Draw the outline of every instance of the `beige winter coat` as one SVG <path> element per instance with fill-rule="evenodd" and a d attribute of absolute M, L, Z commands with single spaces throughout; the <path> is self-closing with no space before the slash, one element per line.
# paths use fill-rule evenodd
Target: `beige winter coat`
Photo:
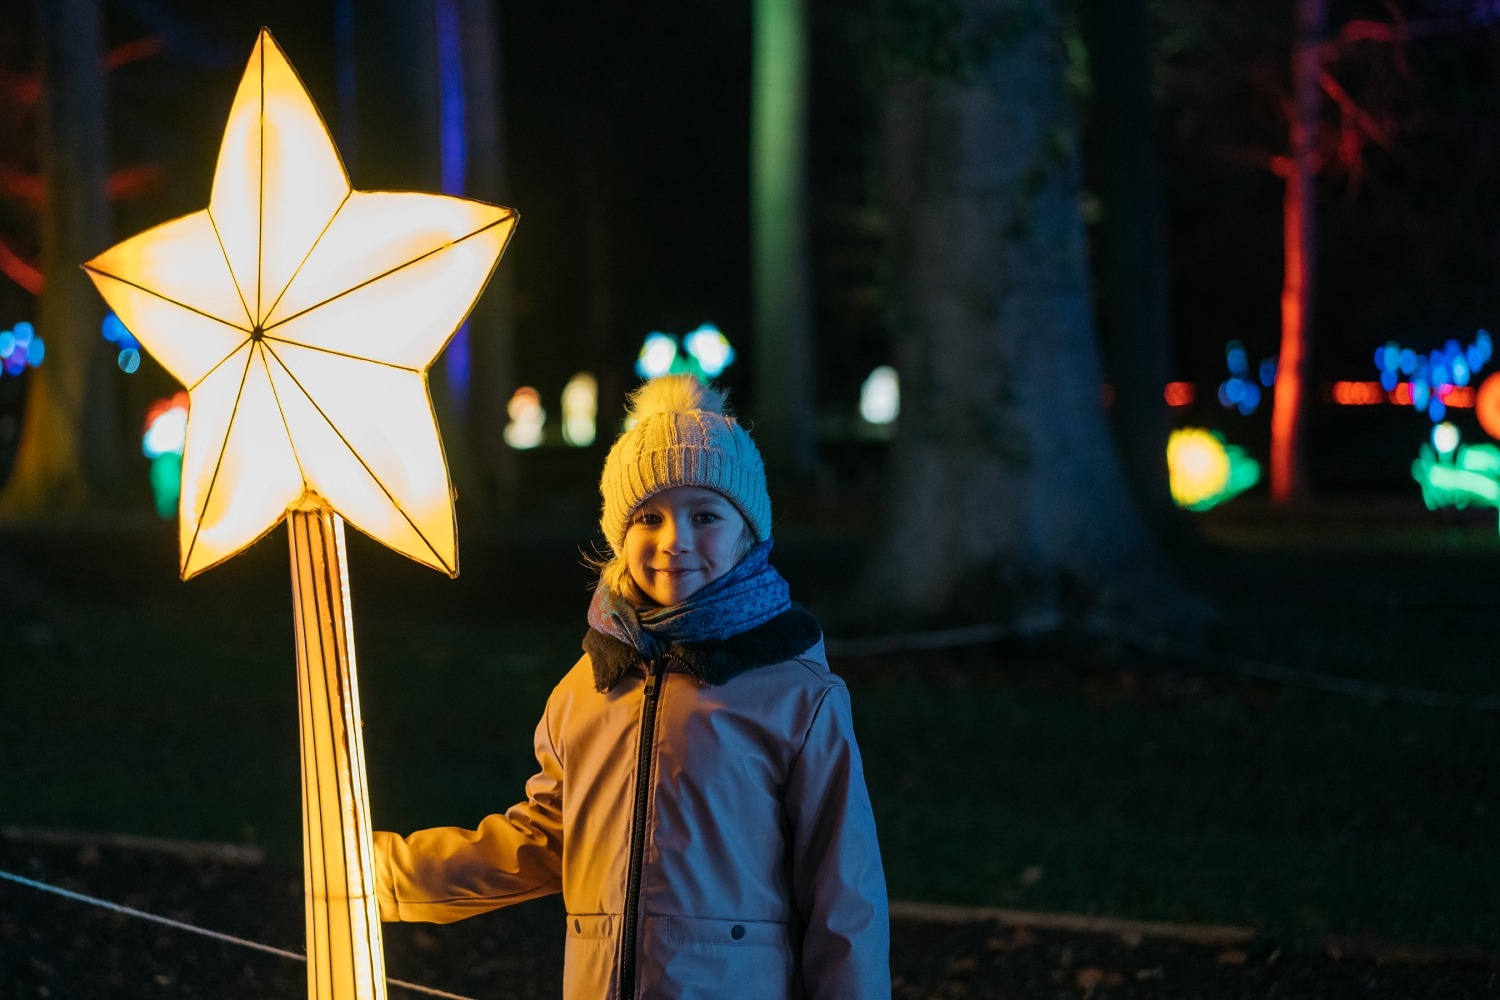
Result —
<path fill-rule="evenodd" d="M 887 902 L 873 819 L 852 727 L 847 689 L 827 666 L 815 620 L 796 607 L 774 620 L 725 642 L 676 647 L 661 661 L 646 665 L 632 648 L 591 630 L 583 657 L 552 692 L 534 737 L 539 772 L 528 781 L 526 800 L 470 829 L 446 828 L 374 836 L 382 918 L 446 922 L 561 890 L 567 910 L 564 1000 L 701 998 L 881 1000 L 890 996 Z"/>

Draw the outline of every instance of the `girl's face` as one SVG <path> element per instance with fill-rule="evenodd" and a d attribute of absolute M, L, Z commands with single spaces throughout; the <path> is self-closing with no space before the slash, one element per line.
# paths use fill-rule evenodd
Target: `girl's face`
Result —
<path fill-rule="evenodd" d="M 665 489 L 647 499 L 631 515 L 623 547 L 630 576 L 643 593 L 660 606 L 677 605 L 729 571 L 747 551 L 748 526 L 733 502 L 714 490 L 690 485 Z"/>

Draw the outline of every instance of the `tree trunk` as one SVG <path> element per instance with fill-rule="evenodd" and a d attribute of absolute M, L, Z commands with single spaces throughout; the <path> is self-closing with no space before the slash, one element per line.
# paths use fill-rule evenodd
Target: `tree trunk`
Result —
<path fill-rule="evenodd" d="M 516 500 L 517 454 L 503 441 L 507 403 L 517 384 L 513 312 L 514 286 L 511 269 L 503 258 L 469 319 L 469 344 L 471 356 L 468 421 L 477 474 L 488 505 L 499 511 L 511 510 Z M 473 198 L 509 205 L 504 94 L 502 87 L 500 33 L 494 0 L 460 0 L 459 6 L 464 27 L 463 64 L 468 126 L 468 189 Z"/>
<path fill-rule="evenodd" d="M 1272 503 L 1283 505 L 1304 497 L 1307 490 L 1304 449 L 1316 271 L 1316 183 L 1319 105 L 1320 46 L 1326 17 L 1326 0 L 1297 0 L 1297 34 L 1292 64 L 1293 94 L 1288 116 L 1291 151 L 1284 198 L 1284 280 L 1281 300 L 1282 332 L 1272 416 L 1270 487 Z"/>
<path fill-rule="evenodd" d="M 1136 507 L 1158 538 L 1179 537 L 1184 531 L 1183 515 L 1171 500 L 1165 451 L 1171 427 L 1163 391 L 1169 379 L 1172 353 L 1161 180 L 1151 86 L 1151 32 L 1146 0 L 1085 0 L 1081 8 L 1093 87 L 1093 144 L 1104 211 L 1099 241 L 1101 347 L 1115 397 L 1111 421 Z"/>
<path fill-rule="evenodd" d="M 35 325 L 47 348 L 43 365 L 30 371 L 19 452 L 0 504 L 5 515 L 25 517 L 81 508 L 90 502 L 119 498 L 121 461 L 116 390 L 108 352 L 99 333 L 105 307 L 78 265 L 107 248 L 109 237 L 107 187 L 108 165 L 102 15 L 98 0 L 45 0 L 37 5 L 42 91 L 38 117 L 40 158 L 45 187 L 41 224 L 42 270 L 46 280 Z"/>
<path fill-rule="evenodd" d="M 898 358 L 904 400 L 891 459 L 886 523 L 859 591 L 856 616 L 881 623 L 991 620 L 1042 607 L 1055 611 L 1075 582 L 1094 601 L 1115 570 L 1152 552 L 1126 491 L 1101 402 L 1100 370 L 1091 319 L 1075 122 L 1065 89 L 1061 24 L 1051 0 L 1028 2 L 1021 17 L 1011 3 L 965 0 L 954 50 L 980 53 L 967 71 L 903 75 L 886 94 L 884 142 L 899 315 Z"/>
<path fill-rule="evenodd" d="M 806 200 L 807 76 L 806 21 L 802 0 L 754 0 L 751 100 L 751 206 L 754 390 L 754 414 L 757 439 L 771 473 L 802 479 L 810 478 L 816 462 L 816 411 L 813 387 L 812 310 Z"/>

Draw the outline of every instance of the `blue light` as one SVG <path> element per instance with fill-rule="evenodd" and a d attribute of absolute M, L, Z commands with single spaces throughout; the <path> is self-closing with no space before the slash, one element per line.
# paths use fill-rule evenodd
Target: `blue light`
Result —
<path fill-rule="evenodd" d="M 1245 384 L 1244 381 L 1238 378 L 1232 378 L 1224 384 L 1225 393 L 1229 403 L 1236 406 L 1240 405 L 1244 397 Z"/>
<path fill-rule="evenodd" d="M 15 350 L 16 342 L 15 337 L 12 331 L 0 331 L 0 359 L 9 359 Z"/>
<path fill-rule="evenodd" d="M 652 332 L 647 335 L 639 353 L 636 368 L 637 374 L 642 378 L 647 379 L 666 374 L 671 371 L 678 357 L 678 346 L 675 338 L 660 332 Z"/>
<path fill-rule="evenodd" d="M 114 312 L 109 312 L 101 323 L 101 334 L 105 340 L 123 349 L 131 348 L 140 349 L 140 344 Z"/>
<path fill-rule="evenodd" d="M 139 350 L 135 348 L 125 348 L 118 353 L 117 360 L 117 365 L 124 373 L 131 374 L 138 370 L 141 361 Z"/>
<path fill-rule="evenodd" d="M 23 348 L 28 346 L 31 342 L 34 336 L 34 328 L 32 324 L 23 321 L 15 324 L 13 331 L 15 344 Z"/>
<path fill-rule="evenodd" d="M 710 324 L 703 324 L 699 328 L 684 336 L 683 345 L 689 354 L 697 363 L 703 375 L 712 378 L 717 376 L 735 359 L 735 352 L 729 341 L 718 328 Z"/>
<path fill-rule="evenodd" d="M 1277 358 L 1270 358 L 1263 360 L 1259 368 L 1259 376 L 1262 386 L 1270 388 L 1274 385 L 1277 372 Z"/>
<path fill-rule="evenodd" d="M 45 343 L 39 336 L 31 340 L 26 363 L 31 367 L 36 367 L 42 364 L 46 353 Z"/>
<path fill-rule="evenodd" d="M 1241 342 L 1231 340 L 1226 347 L 1226 359 L 1229 370 L 1233 375 L 1242 376 L 1246 374 L 1248 363 L 1246 352 Z"/>
<path fill-rule="evenodd" d="M 1394 391 L 1398 383 L 1399 379 L 1398 372 L 1394 369 L 1386 369 L 1381 373 L 1380 380 L 1380 384 L 1387 392 Z"/>
<path fill-rule="evenodd" d="M 433 9 L 436 22 L 436 45 L 438 52 L 438 108 L 440 148 L 439 162 L 441 187 L 446 194 L 460 196 L 464 194 L 467 171 L 467 152 L 465 127 L 466 107 L 463 74 L 463 27 L 458 0 L 437 0 Z M 468 324 L 464 323 L 450 340 L 444 355 L 444 366 L 450 393 L 460 412 L 467 411 L 470 397 L 471 351 Z"/>
<path fill-rule="evenodd" d="M 1261 400 L 1261 390 L 1256 384 L 1246 381 L 1242 393 L 1242 397 L 1239 408 L 1242 414 L 1249 415 L 1256 410 Z"/>
<path fill-rule="evenodd" d="M 1218 397 L 1220 404 L 1226 408 L 1232 408 L 1236 404 L 1228 397 L 1228 382 L 1221 383 L 1218 389 Z"/>
<path fill-rule="evenodd" d="M 1402 349 L 1399 355 L 1399 368 L 1402 374 L 1409 375 L 1413 374 L 1416 370 L 1417 366 L 1417 360 L 1415 352 L 1410 349 Z"/>
<path fill-rule="evenodd" d="M 1433 397 L 1427 408 L 1428 414 L 1431 420 L 1435 423 L 1442 421 L 1446 413 L 1446 406 L 1440 397 Z"/>
<path fill-rule="evenodd" d="M 1412 403 L 1414 407 L 1419 410 L 1423 410 L 1427 408 L 1431 395 L 1430 386 L 1424 381 L 1416 381 L 1412 383 Z"/>

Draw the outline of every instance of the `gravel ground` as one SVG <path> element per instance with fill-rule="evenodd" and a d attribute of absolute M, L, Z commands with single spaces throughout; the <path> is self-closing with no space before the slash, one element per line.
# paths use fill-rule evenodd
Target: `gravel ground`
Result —
<path fill-rule="evenodd" d="M 901 1000 L 952 998 L 1143 1000 L 1307 998 L 1378 1000 L 1463 1000 L 1500 997 L 1500 956 L 1408 950 L 1356 942 L 1310 949 L 1281 948 L 1271 941 L 1207 944 L 1128 933 L 1081 933 L 983 919 L 957 924 L 899 919 L 892 924 L 893 995 Z M 229 1000 L 305 997 L 305 971 L 301 962 L 169 928 L 0 879 L 0 998 L 207 998 Z M 301 870 L 285 864 L 81 841 L 63 843 L 0 837 L 0 870 L 294 952 L 302 951 Z M 385 925 L 389 976 L 471 998 L 556 998 L 560 989 L 562 909 L 556 897 L 451 925 Z M 393 985 L 389 995 L 399 1000 L 423 995 Z"/>

